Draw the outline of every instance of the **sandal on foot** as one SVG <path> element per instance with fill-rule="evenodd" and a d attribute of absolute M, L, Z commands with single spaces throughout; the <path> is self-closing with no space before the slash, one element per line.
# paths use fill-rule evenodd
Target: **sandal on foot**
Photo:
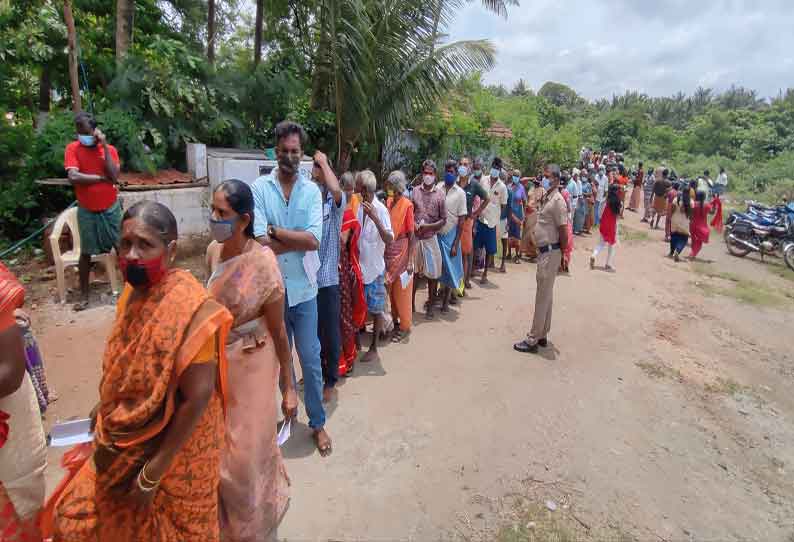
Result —
<path fill-rule="evenodd" d="M 395 330 L 392 336 L 391 341 L 393 343 L 403 343 L 409 336 L 410 332 L 406 332 L 399 330 Z"/>

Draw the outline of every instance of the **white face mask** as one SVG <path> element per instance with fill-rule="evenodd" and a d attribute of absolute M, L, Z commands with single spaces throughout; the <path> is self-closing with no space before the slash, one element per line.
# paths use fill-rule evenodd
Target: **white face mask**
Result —
<path fill-rule="evenodd" d="M 435 177 L 432 175 L 423 175 L 423 184 L 426 186 L 433 186 L 435 183 Z"/>

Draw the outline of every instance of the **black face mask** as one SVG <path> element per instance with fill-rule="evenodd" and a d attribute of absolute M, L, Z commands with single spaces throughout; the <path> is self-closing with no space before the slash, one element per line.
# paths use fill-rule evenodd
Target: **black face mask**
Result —
<path fill-rule="evenodd" d="M 288 175 L 292 175 L 296 173 L 298 169 L 300 164 L 300 160 L 298 157 L 294 157 L 290 155 L 281 155 L 278 160 L 279 168 L 284 174 Z"/>
<path fill-rule="evenodd" d="M 149 285 L 149 277 L 145 267 L 135 264 L 129 264 L 126 271 L 126 279 L 129 284 L 134 287 L 144 287 Z"/>
<path fill-rule="evenodd" d="M 156 258 L 148 260 L 130 260 L 121 256 L 119 259 L 119 266 L 125 281 L 135 288 L 143 287 L 147 288 L 160 282 L 166 274 L 167 270 L 163 263 L 163 257 Z"/>

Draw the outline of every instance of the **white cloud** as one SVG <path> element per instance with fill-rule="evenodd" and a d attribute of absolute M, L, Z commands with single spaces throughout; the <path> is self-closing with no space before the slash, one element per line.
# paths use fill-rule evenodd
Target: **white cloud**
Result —
<path fill-rule="evenodd" d="M 794 10 L 789 0 L 656 0 L 521 0 L 521 7 L 510 7 L 507 21 L 487 11 L 475 0 L 461 11 L 449 32 L 451 40 L 489 38 L 497 48 L 497 66 L 484 77 L 488 83 L 500 83 L 510 88 L 521 78 L 537 89 L 546 81 L 557 81 L 568 85 L 587 98 L 609 97 L 614 93 L 622 94 L 625 89 L 638 90 L 654 96 L 674 94 L 679 91 L 690 93 L 700 85 L 722 90 L 733 84 L 754 88 L 766 96 L 776 95 L 781 88 L 794 87 L 794 74 L 791 70 L 791 51 L 794 46 Z"/>

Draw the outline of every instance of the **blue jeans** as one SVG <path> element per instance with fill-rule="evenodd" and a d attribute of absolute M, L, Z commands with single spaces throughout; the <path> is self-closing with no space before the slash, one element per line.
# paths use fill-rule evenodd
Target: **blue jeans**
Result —
<path fill-rule="evenodd" d="M 340 320 L 341 310 L 339 285 L 319 288 L 317 298 L 318 320 L 318 335 L 321 347 L 320 357 L 322 361 L 323 378 L 326 387 L 332 388 L 337 384 L 339 363 L 341 352 L 341 333 Z"/>
<path fill-rule="evenodd" d="M 594 225 L 597 226 L 600 224 L 600 213 L 602 202 L 596 201 L 595 200 L 594 209 L 595 216 L 594 219 Z"/>
<path fill-rule="evenodd" d="M 304 401 L 309 419 L 309 426 L 314 429 L 320 429 L 325 425 L 326 415 L 322 401 L 323 379 L 320 356 L 320 344 L 318 336 L 318 320 L 317 297 L 290 308 L 285 295 L 285 325 L 291 348 L 294 340 L 303 374 L 304 384 Z M 296 379 L 293 370 L 293 383 Z"/>

